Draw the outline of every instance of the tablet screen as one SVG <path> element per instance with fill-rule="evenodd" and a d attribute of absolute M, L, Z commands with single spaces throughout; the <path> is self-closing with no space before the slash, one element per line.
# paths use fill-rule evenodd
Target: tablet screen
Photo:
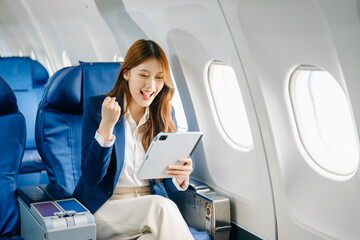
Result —
<path fill-rule="evenodd" d="M 199 142 L 203 134 L 202 132 L 187 132 L 165 133 L 161 132 L 154 138 L 148 149 L 146 153 L 143 161 L 138 173 L 138 178 L 143 179 L 172 178 L 164 172 L 168 169 L 168 165 L 183 164 L 177 160 L 182 158 L 186 158 L 190 156 Z"/>

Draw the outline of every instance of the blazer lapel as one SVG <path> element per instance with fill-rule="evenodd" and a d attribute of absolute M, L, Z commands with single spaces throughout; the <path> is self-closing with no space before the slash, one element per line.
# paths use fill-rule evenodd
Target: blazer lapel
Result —
<path fill-rule="evenodd" d="M 121 172 L 124 163 L 125 145 L 125 133 L 124 118 L 122 117 L 115 125 L 114 130 L 114 134 L 116 138 L 116 140 L 114 144 L 115 155 L 116 159 L 116 174 L 114 180 L 114 189 L 115 187 Z M 123 111 L 122 100 L 122 98 L 120 102 L 121 111 L 121 115 Z"/>

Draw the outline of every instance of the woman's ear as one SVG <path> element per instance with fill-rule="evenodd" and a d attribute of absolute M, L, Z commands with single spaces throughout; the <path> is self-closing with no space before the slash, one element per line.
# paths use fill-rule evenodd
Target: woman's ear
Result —
<path fill-rule="evenodd" d="M 123 75 L 124 78 L 127 82 L 129 79 L 130 69 L 125 69 Z"/>

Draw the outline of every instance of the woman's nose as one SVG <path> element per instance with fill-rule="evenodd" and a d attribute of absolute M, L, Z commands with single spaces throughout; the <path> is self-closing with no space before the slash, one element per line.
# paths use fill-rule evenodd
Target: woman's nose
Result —
<path fill-rule="evenodd" d="M 156 81 L 154 77 L 150 77 L 152 78 L 148 78 L 146 82 L 146 88 L 148 89 L 152 89 L 153 87 L 154 85 L 155 87 L 155 81 Z"/>

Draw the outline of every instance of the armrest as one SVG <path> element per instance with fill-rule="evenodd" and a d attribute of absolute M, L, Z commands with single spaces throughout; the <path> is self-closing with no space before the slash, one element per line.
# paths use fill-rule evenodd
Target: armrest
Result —
<path fill-rule="evenodd" d="M 17 189 L 17 194 L 20 199 L 30 208 L 30 204 L 38 202 L 51 201 L 70 198 L 73 198 L 72 194 L 69 193 L 65 190 L 60 185 L 54 184 L 43 184 L 45 185 L 31 186 L 27 186 L 21 187 Z"/>
<path fill-rule="evenodd" d="M 30 186 L 26 186 L 18 188 L 17 191 L 20 213 L 20 218 L 21 236 L 24 240 L 39 239 L 96 239 L 96 227 L 94 217 L 86 207 L 84 206 L 69 193 L 63 189 L 60 185 L 54 184 L 47 184 L 49 185 Z"/>
<path fill-rule="evenodd" d="M 180 192 L 170 193 L 169 196 L 177 205 L 181 212 L 187 224 L 201 231 L 205 231 L 210 235 L 211 239 L 216 240 L 229 239 L 230 229 L 231 229 L 230 220 L 230 203 L 229 199 L 216 193 L 205 184 L 190 178 L 190 183 L 189 187 L 186 191 Z"/>
<path fill-rule="evenodd" d="M 199 181 L 192 179 L 190 179 L 189 184 L 188 190 L 194 191 L 195 192 L 199 192 L 204 190 L 207 191 L 211 189 L 205 184 Z"/>

